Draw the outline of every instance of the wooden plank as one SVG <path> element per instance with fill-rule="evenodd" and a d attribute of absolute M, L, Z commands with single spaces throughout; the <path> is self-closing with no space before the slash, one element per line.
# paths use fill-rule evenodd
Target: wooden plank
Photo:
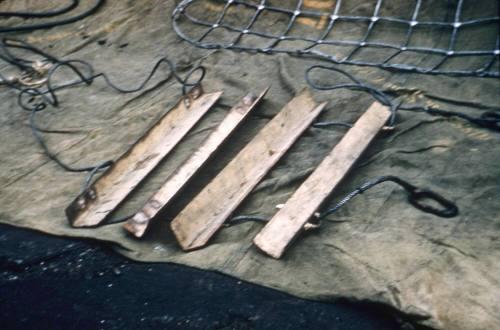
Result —
<path fill-rule="evenodd" d="M 286 203 L 265 226 L 254 239 L 254 244 L 267 254 L 275 258 L 280 258 L 288 246 L 348 172 L 353 165 L 384 125 L 390 116 L 390 112 L 388 108 L 378 103 L 373 103 L 370 107 L 340 141 Z"/>
<path fill-rule="evenodd" d="M 237 155 L 172 221 L 171 227 L 179 243 L 184 250 L 191 250 L 204 246 L 207 242 L 242 201 L 291 146 L 327 104 L 316 105 L 309 92 L 305 90 L 284 107 Z"/>
<path fill-rule="evenodd" d="M 269 89 L 267 88 L 257 97 L 250 93 L 245 96 L 239 103 L 232 108 L 218 126 L 207 138 L 197 150 L 171 175 L 163 185 L 145 204 L 138 213 L 124 224 L 124 228 L 136 237 L 142 237 L 148 227 L 150 222 L 184 187 L 189 181 L 212 156 L 219 148 L 237 128 L 249 114 L 253 108 L 257 106 Z"/>
<path fill-rule="evenodd" d="M 183 99 L 168 112 L 142 137 L 105 172 L 97 179 L 87 192 L 77 197 L 66 210 L 66 214 L 71 224 L 76 227 L 95 226 L 104 220 L 125 198 L 156 166 L 177 144 L 221 96 L 222 92 L 202 94 L 199 89 L 194 89 L 189 96 L 191 106 L 187 107 Z M 195 97 L 196 93 L 201 95 Z"/>

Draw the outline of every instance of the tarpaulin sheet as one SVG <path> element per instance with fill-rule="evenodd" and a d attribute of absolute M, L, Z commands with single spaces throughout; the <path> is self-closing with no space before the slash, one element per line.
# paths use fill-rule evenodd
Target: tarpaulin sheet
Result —
<path fill-rule="evenodd" d="M 279 261 L 266 257 L 252 245 L 252 239 L 262 227 L 262 223 L 250 222 L 222 229 L 204 249 L 186 253 L 180 249 L 168 227 L 169 220 L 299 91 L 305 87 L 304 72 L 307 67 L 321 61 L 282 54 L 269 55 L 198 49 L 179 39 L 172 29 L 170 16 L 177 3 L 170 1 L 109 1 L 95 14 L 74 24 L 18 36 L 57 56 L 88 60 L 99 71 L 106 71 L 117 85 L 135 87 L 160 57 L 167 56 L 181 68 L 200 63 L 208 68 L 203 87 L 208 91 L 225 90 L 221 100 L 112 216 L 116 218 L 134 212 L 159 188 L 166 178 L 200 144 L 234 104 L 250 90 L 257 94 L 269 84 L 271 88 L 264 101 L 142 239 L 134 239 L 124 231 L 121 224 L 112 224 L 90 229 L 74 229 L 66 221 L 64 210 L 80 191 L 85 174 L 65 172 L 46 156 L 34 140 L 28 125 L 28 114 L 16 106 L 16 92 L 2 88 L 0 109 L 0 222 L 63 236 L 93 238 L 114 243 L 117 251 L 133 259 L 148 262 L 172 262 L 220 272 L 306 298 L 329 301 L 341 298 L 384 304 L 400 311 L 421 324 L 436 328 L 457 329 L 500 329 L 500 178 L 500 135 L 458 119 L 437 117 L 421 113 L 399 112 L 396 131 L 378 137 L 332 197 L 332 202 L 370 178 L 381 175 L 397 175 L 419 186 L 430 188 L 456 202 L 460 210 L 459 217 L 445 219 L 424 213 L 410 206 L 403 191 L 390 183 L 380 185 L 355 199 L 338 212 L 323 221 L 320 229 L 301 236 Z M 60 158 L 73 165 L 90 165 L 119 157 L 163 114 L 180 99 L 181 89 L 175 82 L 161 84 L 149 91 L 123 95 L 108 88 L 101 79 L 91 85 L 60 91 L 60 107 L 47 109 L 37 116 L 40 126 L 60 133 L 43 134 Z M 364 67 L 343 66 L 360 79 L 384 89 L 398 90 L 406 99 L 440 106 L 445 109 L 479 115 L 479 110 L 466 106 L 468 101 L 499 107 L 498 79 L 415 75 Z M 235 214 L 273 216 L 277 205 L 285 201 L 347 131 L 342 127 L 309 128 L 244 201 Z M 353 123 L 373 101 L 369 95 L 344 91 L 315 92 L 315 100 L 330 102 L 320 119 Z M 48 5 L 25 0 L 0 3 L 2 10 L 38 7 L 42 9 Z M 339 77 L 320 73 L 318 80 L 337 83 Z M 463 106 L 442 102 L 439 97 L 464 101 Z M 305 1 L 304 6 L 317 6 L 320 1 Z M 208 2 L 198 10 L 210 11 L 212 5 Z M 407 2 L 393 2 L 394 11 Z M 304 29 L 316 28 L 304 20 Z"/>

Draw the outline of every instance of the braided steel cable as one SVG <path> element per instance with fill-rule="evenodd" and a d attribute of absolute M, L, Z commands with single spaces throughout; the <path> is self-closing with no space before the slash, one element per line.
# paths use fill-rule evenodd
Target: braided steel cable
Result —
<path fill-rule="evenodd" d="M 0 33 L 27 32 L 35 30 L 45 29 L 68 24 L 73 23 L 93 14 L 105 3 L 105 0 L 95 0 L 95 2 L 88 8 L 82 12 L 73 16 L 58 19 L 58 20 L 32 24 L 15 26 L 0 26 Z M 26 18 L 41 19 L 59 16 L 73 11 L 79 7 L 81 0 L 71 0 L 71 3 L 61 8 L 39 12 L 23 11 L 0 12 L 0 18 L 17 17 Z"/>
<path fill-rule="evenodd" d="M 83 84 L 89 86 L 98 78 L 102 78 L 109 87 L 119 93 L 127 94 L 144 90 L 163 64 L 168 68 L 167 75 L 158 82 L 155 86 L 165 83 L 173 78 L 182 86 L 182 95 L 188 94 L 188 88 L 193 88 L 199 86 L 205 75 L 205 68 L 201 66 L 194 66 L 183 78 L 179 75 L 174 64 L 166 57 L 159 59 L 155 64 L 148 75 L 135 87 L 127 88 L 115 85 L 105 72 L 96 73 L 92 65 L 84 60 L 62 60 L 26 42 L 10 38 L 2 38 L 0 42 L 0 58 L 18 69 L 29 78 L 33 77 L 33 82 L 13 77 L 7 77 L 0 73 L 0 84 L 17 91 L 17 102 L 21 109 L 30 112 L 29 123 L 33 136 L 46 155 L 63 169 L 70 172 L 88 172 L 82 191 L 88 190 L 94 175 L 112 165 L 114 161 L 108 160 L 96 165 L 80 167 L 69 165 L 58 157 L 49 147 L 43 137 L 44 130 L 38 127 L 36 123 L 36 114 L 50 106 L 55 107 L 59 106 L 58 92 L 65 89 Z M 62 67 L 68 69 L 73 73 L 76 79 L 62 83 L 54 83 L 55 77 Z M 42 58 L 35 60 L 14 56 L 10 49 L 20 49 Z M 198 76 L 191 82 L 192 77 L 199 72 Z"/>
<path fill-rule="evenodd" d="M 306 82 L 314 89 L 326 91 L 332 91 L 340 89 L 346 89 L 368 93 L 380 103 L 389 107 L 391 112 L 391 116 L 389 120 L 389 127 L 394 128 L 396 124 L 396 113 L 399 111 L 422 112 L 435 116 L 450 117 L 455 117 L 460 118 L 480 127 L 500 132 L 500 113 L 497 108 L 482 112 L 480 116 L 476 117 L 457 111 L 451 111 L 442 109 L 432 106 L 417 104 L 405 104 L 398 102 L 396 98 L 392 98 L 388 92 L 362 82 L 351 74 L 337 67 L 318 65 L 313 65 L 306 70 L 305 77 Z M 347 83 L 326 84 L 317 82 L 312 78 L 313 72 L 318 70 L 333 73 L 348 79 Z M 316 123 L 314 127 L 329 126 L 329 123 Z M 481 108 L 483 106 L 470 103 L 469 106 Z M 452 100 L 446 100 L 450 103 L 456 103 Z M 334 123 L 338 125 L 343 123 Z M 342 124 L 345 126 L 350 124 Z"/>
<path fill-rule="evenodd" d="M 444 218 L 449 218 L 457 216 L 459 212 L 458 206 L 453 202 L 432 190 L 419 188 L 405 180 L 395 176 L 389 175 L 387 176 L 379 176 L 365 182 L 355 189 L 343 197 L 333 206 L 328 208 L 322 212 L 316 213 L 314 218 L 310 219 L 310 223 L 316 225 L 311 228 L 317 228 L 319 221 L 336 212 L 358 195 L 380 184 L 387 182 L 391 182 L 397 184 L 406 191 L 409 204 L 418 209 L 426 213 L 432 214 Z M 242 215 L 233 217 L 224 225 L 228 227 L 251 221 L 266 223 L 270 221 L 267 217 L 256 215 Z"/>

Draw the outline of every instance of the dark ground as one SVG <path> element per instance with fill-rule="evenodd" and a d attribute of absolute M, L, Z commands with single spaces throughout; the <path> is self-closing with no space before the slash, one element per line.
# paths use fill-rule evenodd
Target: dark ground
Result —
<path fill-rule="evenodd" d="M 89 241 L 80 241 L 53 237 L 34 232 L 0 225 L 0 319 L 2 329 L 134 329 L 138 328 L 193 329 L 394 329 L 407 328 L 399 318 L 373 306 L 353 304 L 347 302 L 323 303 L 304 300 L 216 273 L 170 264 L 148 264 L 132 262 L 115 253 L 105 246 Z"/>

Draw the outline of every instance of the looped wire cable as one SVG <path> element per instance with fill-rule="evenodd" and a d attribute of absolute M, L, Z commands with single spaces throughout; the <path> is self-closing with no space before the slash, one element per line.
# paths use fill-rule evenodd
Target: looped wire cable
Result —
<path fill-rule="evenodd" d="M 95 73 L 92 64 L 82 60 L 61 60 L 24 41 L 10 38 L 2 38 L 0 42 L 0 58 L 20 70 L 24 74 L 36 76 L 40 74 L 37 70 L 42 62 L 49 67 L 39 85 L 28 86 L 18 79 L 6 77 L 0 73 L 0 83 L 10 88 L 18 91 L 17 102 L 21 109 L 30 112 L 29 123 L 33 136 L 48 157 L 65 170 L 71 172 L 89 172 L 85 180 L 82 191 L 85 192 L 91 184 L 94 175 L 104 170 L 113 164 L 112 160 L 105 161 L 95 166 L 76 167 L 69 165 L 63 161 L 49 148 L 42 135 L 43 130 L 36 125 L 36 114 L 49 106 L 58 107 L 60 103 L 57 92 L 64 89 L 83 84 L 89 86 L 98 78 L 102 78 L 108 86 L 118 93 L 134 93 L 145 89 L 162 64 L 166 64 L 169 70 L 167 76 L 158 82 L 156 86 L 164 83 L 173 78 L 182 86 L 182 93 L 184 97 L 190 89 L 200 86 L 206 72 L 205 68 L 201 65 L 193 67 L 183 78 L 179 75 L 174 64 L 168 58 L 164 57 L 158 60 L 146 78 L 135 87 L 125 88 L 114 84 L 105 72 Z M 77 79 L 57 85 L 53 79 L 58 71 L 64 68 L 68 69 Z M 11 48 L 20 49 L 41 57 L 41 60 L 33 60 L 16 56 L 11 52 Z M 200 72 L 199 77 L 193 81 L 189 81 L 196 72 Z"/>
<path fill-rule="evenodd" d="M 93 14 L 105 3 L 105 0 L 95 0 L 95 3 L 87 9 L 81 13 L 76 15 L 50 22 L 46 22 L 33 24 L 9 27 L 10 26 L 0 26 L 0 33 L 25 32 L 42 29 L 48 29 L 57 26 L 73 23 Z M 72 2 L 63 8 L 41 12 L 26 12 L 20 11 L 4 12 L 0 12 L 0 17 L 10 17 L 33 18 L 39 19 L 57 16 L 67 13 L 77 8 L 80 4 L 80 0 L 71 0 Z"/>
<path fill-rule="evenodd" d="M 376 100 L 385 105 L 390 107 L 391 115 L 389 119 L 389 127 L 394 127 L 396 118 L 396 114 L 399 104 L 395 102 L 387 95 L 380 90 L 376 88 L 363 83 L 356 78 L 354 76 L 343 70 L 335 67 L 319 65 L 314 65 L 306 69 L 305 76 L 306 82 L 314 89 L 326 91 L 331 91 L 339 89 L 347 89 L 367 92 L 373 96 Z M 342 83 L 335 85 L 325 85 L 319 84 L 313 81 L 310 76 L 314 70 L 323 70 L 336 72 L 349 79 L 353 83 Z"/>
<path fill-rule="evenodd" d="M 442 217 L 447 218 L 456 216 L 458 213 L 458 207 L 451 201 L 437 193 L 427 189 L 421 189 L 398 177 L 394 176 L 380 176 L 368 181 L 367 181 L 353 191 L 348 194 L 343 198 L 334 206 L 321 213 L 318 218 L 322 219 L 335 212 L 356 196 L 377 185 L 386 182 L 392 182 L 397 184 L 403 188 L 408 194 L 408 200 L 410 204 L 424 212 L 433 214 Z M 426 200 L 432 200 L 441 206 L 443 208 L 440 208 L 427 204 L 422 201 Z"/>
<path fill-rule="evenodd" d="M 310 220 L 311 223 L 319 223 L 319 221 L 336 212 L 356 196 L 361 194 L 379 184 L 386 182 L 392 182 L 397 184 L 403 188 L 408 194 L 408 202 L 414 207 L 424 212 L 433 214 L 439 217 L 448 218 L 458 216 L 459 210 L 456 204 L 439 194 L 429 189 L 422 189 L 398 177 L 390 176 L 380 176 L 365 182 L 357 188 L 343 197 L 342 199 L 333 206 L 324 211 L 319 213 L 316 217 Z M 256 215 L 241 215 L 232 218 L 224 225 L 228 227 L 250 221 L 263 222 L 269 222 L 268 218 Z M 424 201 L 432 201 L 440 206 L 434 206 Z"/>
<path fill-rule="evenodd" d="M 79 0 L 72 0 L 69 4 L 61 8 L 57 9 L 44 11 L 40 12 L 29 11 L 20 11 L 4 12 L 0 12 L 0 17 L 9 17 L 32 18 L 39 18 L 52 17 L 64 14 L 76 8 L 79 4 Z"/>
<path fill-rule="evenodd" d="M 206 72 L 206 68 L 202 66 L 197 66 L 193 68 L 186 74 L 186 75 L 184 79 L 180 79 L 175 73 L 175 71 L 172 71 L 178 82 L 182 84 L 182 94 L 186 96 L 188 92 L 187 88 L 194 88 L 201 85 L 201 83 L 205 76 Z M 190 83 L 189 81 L 190 79 L 197 71 L 201 71 L 200 76 L 195 81 Z"/>
<path fill-rule="evenodd" d="M 491 129 L 496 131 L 500 131 L 500 114 L 492 111 L 483 112 L 480 117 L 473 117 L 464 113 L 445 110 L 434 107 L 419 105 L 413 105 L 398 103 L 395 99 L 390 97 L 389 94 L 378 88 L 374 87 L 362 82 L 351 74 L 337 67 L 320 65 L 313 65 L 306 70 L 305 75 L 305 80 L 311 88 L 324 91 L 331 91 L 341 89 L 346 89 L 360 91 L 369 93 L 373 97 L 382 104 L 390 107 L 391 115 L 389 122 L 389 128 L 395 127 L 396 114 L 398 110 L 404 111 L 423 112 L 427 113 L 431 115 L 436 115 L 446 117 L 457 117 L 468 121 L 480 127 Z M 334 72 L 339 74 L 344 77 L 348 78 L 352 83 L 340 83 L 331 85 L 318 83 L 313 80 L 311 76 L 315 70 Z"/>

